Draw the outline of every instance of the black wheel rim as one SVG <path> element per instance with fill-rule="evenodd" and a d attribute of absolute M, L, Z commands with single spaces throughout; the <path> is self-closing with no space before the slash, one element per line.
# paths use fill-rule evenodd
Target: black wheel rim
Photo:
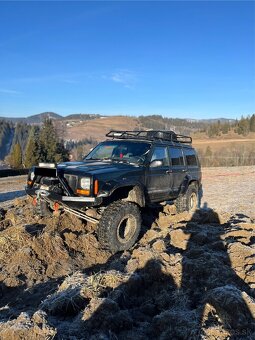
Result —
<path fill-rule="evenodd" d="M 117 232 L 117 238 L 120 243 L 126 243 L 130 241 L 134 235 L 135 234 L 136 226 L 137 223 L 135 218 L 133 215 L 129 214 L 127 215 L 125 215 L 120 221 L 118 225 Z"/>
<path fill-rule="evenodd" d="M 192 192 L 190 196 L 190 211 L 193 212 L 196 210 L 198 201 L 197 196 L 198 195 L 194 192 Z"/>

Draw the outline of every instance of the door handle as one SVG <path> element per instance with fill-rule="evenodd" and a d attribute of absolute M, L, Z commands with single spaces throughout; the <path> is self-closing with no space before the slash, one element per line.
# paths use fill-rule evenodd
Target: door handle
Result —
<path fill-rule="evenodd" d="M 166 173 L 168 174 L 172 173 L 172 170 L 167 170 Z"/>

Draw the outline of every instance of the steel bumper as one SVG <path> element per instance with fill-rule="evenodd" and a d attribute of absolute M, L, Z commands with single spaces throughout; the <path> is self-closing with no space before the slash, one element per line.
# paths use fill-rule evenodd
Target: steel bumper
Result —
<path fill-rule="evenodd" d="M 79 209 L 85 206 L 89 207 L 93 206 L 97 206 L 101 204 L 102 202 L 102 198 L 98 197 L 91 197 L 69 196 L 62 196 L 51 191 L 48 191 L 43 189 L 26 186 L 25 189 L 26 192 L 29 196 L 34 197 L 39 196 L 54 203 L 55 202 L 61 203 L 75 209 Z"/>

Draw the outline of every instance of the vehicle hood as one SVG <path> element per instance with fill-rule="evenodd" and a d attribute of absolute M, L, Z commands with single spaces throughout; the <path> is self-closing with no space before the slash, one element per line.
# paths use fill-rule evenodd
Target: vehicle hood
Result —
<path fill-rule="evenodd" d="M 138 166 L 126 163 L 117 162 L 103 161 L 92 161 L 87 160 L 89 161 L 77 162 L 70 162 L 60 163 L 57 167 L 59 171 L 70 174 L 91 174 L 91 175 L 95 174 L 108 173 L 120 171 L 128 171 L 132 170 L 134 171 L 139 170 L 140 167 Z"/>

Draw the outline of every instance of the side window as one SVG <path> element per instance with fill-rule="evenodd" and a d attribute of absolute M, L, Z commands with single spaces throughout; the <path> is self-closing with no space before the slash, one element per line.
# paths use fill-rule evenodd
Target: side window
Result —
<path fill-rule="evenodd" d="M 151 160 L 151 161 L 156 160 L 161 160 L 163 162 L 163 166 L 169 166 L 169 160 L 167 152 L 167 147 L 155 147 L 153 153 Z"/>
<path fill-rule="evenodd" d="M 183 153 L 181 148 L 173 147 L 171 147 L 169 148 L 171 161 L 172 162 L 172 166 L 175 167 L 183 166 L 184 164 Z"/>
<path fill-rule="evenodd" d="M 196 154 L 194 150 L 195 149 L 188 149 L 184 148 L 184 152 L 186 159 L 187 166 L 196 166 L 198 165 L 197 162 Z"/>

